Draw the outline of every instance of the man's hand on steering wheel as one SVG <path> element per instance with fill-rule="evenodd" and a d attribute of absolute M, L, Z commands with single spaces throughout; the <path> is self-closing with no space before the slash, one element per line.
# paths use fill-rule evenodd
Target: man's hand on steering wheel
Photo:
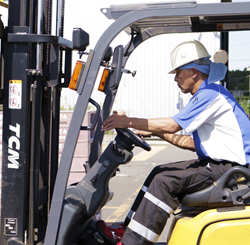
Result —
<path fill-rule="evenodd" d="M 102 131 L 107 131 L 116 128 L 125 128 L 129 127 L 129 120 L 124 111 L 113 111 L 113 114 L 107 118 L 104 122 L 102 126 Z"/>
<path fill-rule="evenodd" d="M 151 138 L 149 137 L 153 136 L 152 132 L 145 131 L 141 130 L 136 130 L 133 132 L 142 138 Z"/>
<path fill-rule="evenodd" d="M 151 146 L 144 140 L 132 131 L 130 129 L 126 128 L 116 128 L 117 133 L 123 138 L 123 140 L 127 141 L 129 144 L 133 145 L 138 146 L 146 150 L 146 151 L 150 151 L 151 150 Z"/>

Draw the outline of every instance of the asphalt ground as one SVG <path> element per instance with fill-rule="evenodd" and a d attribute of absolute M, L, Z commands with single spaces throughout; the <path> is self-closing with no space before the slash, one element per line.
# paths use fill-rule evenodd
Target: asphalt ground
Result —
<path fill-rule="evenodd" d="M 149 152 L 137 147 L 133 150 L 134 156 L 131 162 L 125 165 L 121 165 L 119 168 L 120 170 L 115 177 L 111 179 L 109 187 L 114 194 L 113 199 L 102 209 L 101 214 L 101 218 L 111 225 L 115 226 L 116 225 L 121 222 L 123 222 L 135 198 L 143 183 L 147 176 L 154 167 L 162 164 L 185 160 L 188 160 L 197 158 L 196 153 L 187 150 L 183 150 L 169 144 L 165 144 L 163 145 L 151 145 L 152 150 Z M 161 245 L 166 243 L 168 229 L 171 222 L 171 216 L 168 221 L 164 230 L 158 240 L 156 244 Z"/>

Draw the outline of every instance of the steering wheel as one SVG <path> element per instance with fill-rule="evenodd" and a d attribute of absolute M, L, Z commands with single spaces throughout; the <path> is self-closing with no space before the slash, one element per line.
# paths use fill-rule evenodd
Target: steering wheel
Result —
<path fill-rule="evenodd" d="M 119 135 L 120 133 L 120 135 L 125 137 L 125 138 L 130 140 L 131 141 L 130 143 L 140 147 L 147 151 L 149 151 L 151 150 L 151 146 L 144 140 L 132 131 L 130 129 L 124 128 L 117 128 L 114 130 L 116 130 Z"/>

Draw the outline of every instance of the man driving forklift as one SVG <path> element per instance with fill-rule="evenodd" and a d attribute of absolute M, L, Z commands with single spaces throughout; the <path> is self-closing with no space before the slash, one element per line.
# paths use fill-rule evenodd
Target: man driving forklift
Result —
<path fill-rule="evenodd" d="M 172 70 L 168 73 L 175 74 L 175 81 L 183 93 L 190 93 L 192 97 L 184 109 L 174 116 L 168 118 L 148 119 L 129 117 L 122 111 L 114 111 L 113 115 L 109 116 L 103 124 L 102 130 L 106 131 L 116 128 L 133 128 L 139 131 L 135 132 L 143 137 L 157 136 L 178 147 L 196 152 L 199 159 L 166 164 L 155 167 L 146 179 L 122 227 L 115 229 L 109 226 L 103 221 L 98 221 L 98 229 L 112 244 L 127 245 L 151 245 L 155 243 L 163 230 L 168 218 L 181 203 L 182 197 L 186 194 L 195 192 L 206 187 L 211 184 L 233 166 L 238 165 L 243 165 L 247 167 L 250 162 L 250 122 L 244 111 L 229 91 L 215 82 L 224 79 L 228 68 L 222 63 L 215 63 L 210 60 L 210 56 L 203 44 L 196 40 L 180 43 L 171 54 Z M 187 135 L 175 134 L 182 129 L 186 131 Z"/>

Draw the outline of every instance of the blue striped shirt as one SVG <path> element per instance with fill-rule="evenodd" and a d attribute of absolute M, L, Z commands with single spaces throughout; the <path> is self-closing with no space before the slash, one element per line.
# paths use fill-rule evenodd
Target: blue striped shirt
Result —
<path fill-rule="evenodd" d="M 238 163 L 244 165 L 250 163 L 250 121 L 242 108 L 229 91 L 220 85 L 212 83 L 208 85 L 206 79 L 202 84 L 197 92 L 193 96 L 183 110 L 181 111 L 172 118 L 189 134 L 193 137 L 197 154 L 202 159 L 210 158 L 216 161 L 220 161 L 225 160 Z"/>

